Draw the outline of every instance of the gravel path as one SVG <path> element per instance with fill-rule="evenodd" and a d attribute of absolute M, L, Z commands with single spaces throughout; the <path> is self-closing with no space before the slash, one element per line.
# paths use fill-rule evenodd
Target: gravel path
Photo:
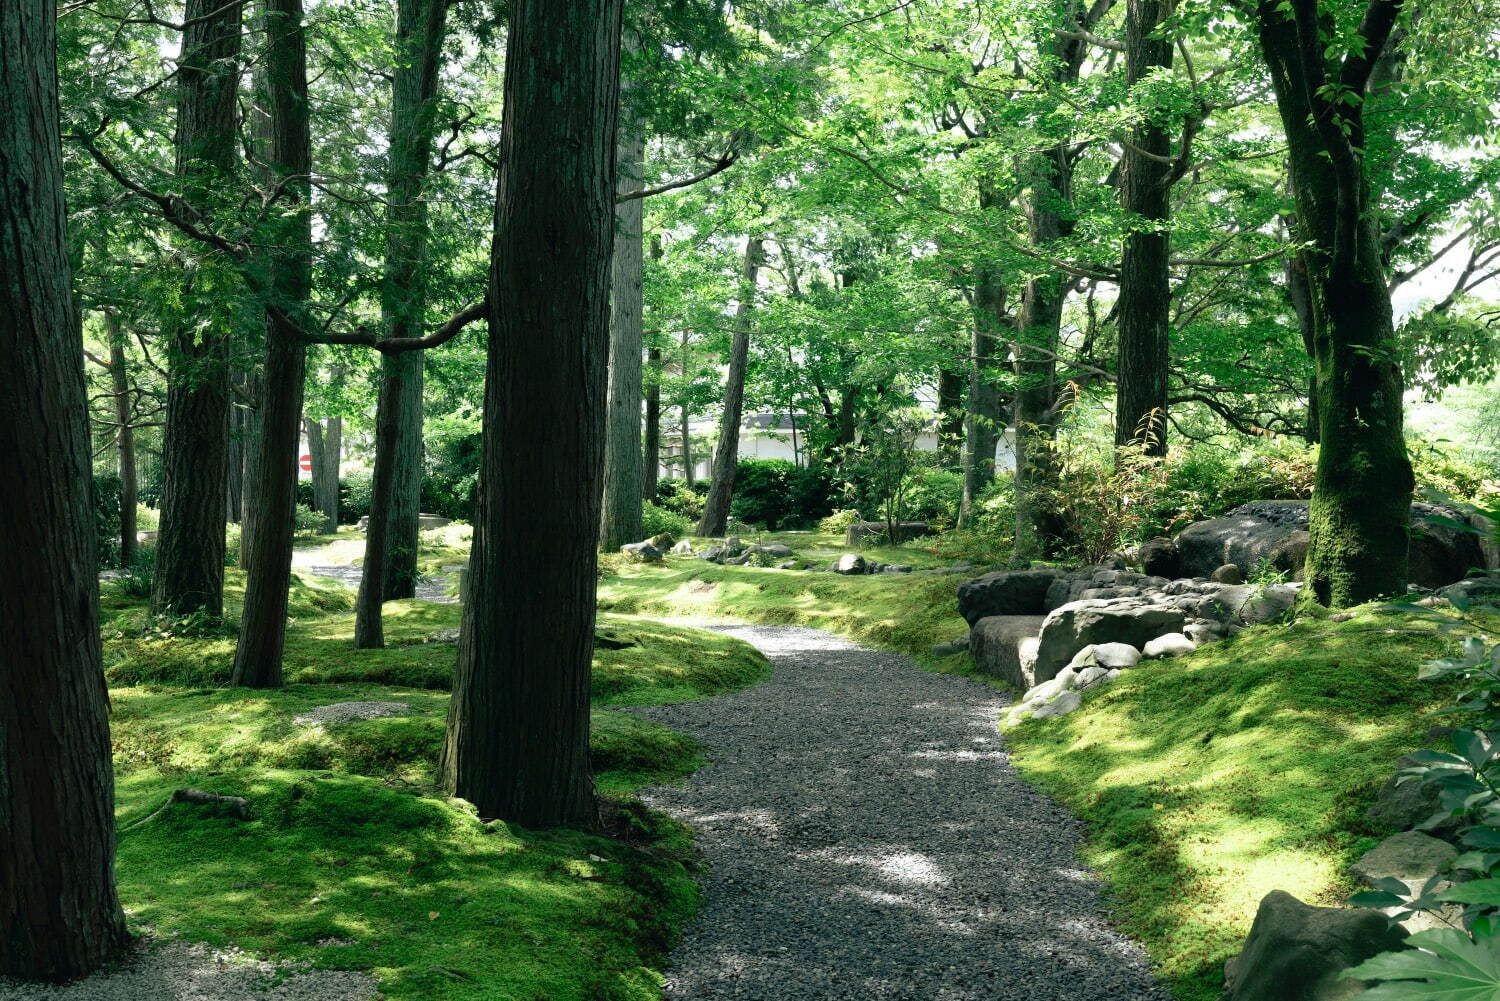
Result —
<path fill-rule="evenodd" d="M 373 1001 L 379 994 L 372 977 L 356 972 L 314 970 L 256 960 L 234 950 L 216 950 L 206 946 L 177 943 L 159 943 L 140 951 L 116 971 L 101 973 L 67 986 L 20 984 L 0 979 L 0 1001 L 249 1001 Z"/>
<path fill-rule="evenodd" d="M 900 656 L 866 650 L 819 631 L 797 627 L 711 627 L 754 643 L 774 661 L 774 677 L 759 687 L 702 702 L 638 709 L 640 715 L 696 736 L 709 747 L 710 763 L 679 786 L 651 789 L 648 801 L 697 827 L 707 863 L 702 909 L 669 962 L 667 998 L 685 1001 L 835 1001 L 1165 1000 L 1139 947 L 1110 929 L 1102 918 L 1098 885 L 1075 858 L 1081 828 L 1065 811 L 1017 778 L 995 726 L 1003 698 L 979 683 L 922 671 Z"/>
<path fill-rule="evenodd" d="M 294 548 L 292 564 L 294 569 L 305 571 L 314 575 L 339 580 L 353 590 L 358 591 L 362 577 L 362 565 L 346 563 L 330 563 L 329 556 L 330 546 L 313 546 L 309 547 Z M 459 599 L 448 594 L 449 580 L 447 574 L 425 574 L 417 578 L 414 598 L 439 603 L 457 603 Z M 445 571 L 456 572 L 458 567 L 445 567 Z"/>

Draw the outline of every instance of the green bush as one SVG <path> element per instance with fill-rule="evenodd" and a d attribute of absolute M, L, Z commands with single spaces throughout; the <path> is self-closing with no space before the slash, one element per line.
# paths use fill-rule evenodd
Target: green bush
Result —
<path fill-rule="evenodd" d="M 230 567 L 237 567 L 240 562 L 242 537 L 241 525 L 234 523 L 229 523 L 226 527 L 225 566 Z"/>
<path fill-rule="evenodd" d="M 97 563 L 100 568 L 119 566 L 121 557 L 121 482 L 116 474 L 94 475 L 92 493 L 97 543 Z"/>
<path fill-rule="evenodd" d="M 309 506 L 298 503 L 295 511 L 294 532 L 296 537 L 309 538 L 320 534 L 325 524 L 325 520 L 322 515 Z"/>
<path fill-rule="evenodd" d="M 791 461 L 780 459 L 743 459 L 737 464 L 731 512 L 733 517 L 749 524 L 762 525 L 768 530 L 776 531 L 792 513 L 789 480 L 796 468 Z"/>
<path fill-rule="evenodd" d="M 1431 488 L 1460 501 L 1471 502 L 1480 499 L 1486 492 L 1487 471 L 1483 466 L 1458 457 L 1438 443 L 1425 441 L 1419 438 L 1411 438 L 1406 441 L 1418 488 Z"/>
<path fill-rule="evenodd" d="M 371 504 L 372 484 L 372 474 L 368 471 L 356 471 L 345 475 L 340 484 L 340 509 L 338 521 L 342 524 L 354 524 L 369 514 Z"/>
<path fill-rule="evenodd" d="M 659 506 L 648 501 L 643 504 L 642 513 L 643 537 L 650 538 L 666 532 L 676 538 L 683 538 L 692 533 L 693 525 L 686 516 Z"/>
<path fill-rule="evenodd" d="M 952 525 L 957 519 L 963 491 L 963 477 L 958 473 L 941 469 L 923 469 L 910 474 L 905 492 L 905 516 L 911 519 L 925 521 L 937 526 Z"/>
<path fill-rule="evenodd" d="M 132 560 L 122 568 L 122 574 L 117 578 L 116 585 L 121 595 L 131 598 L 149 598 L 152 590 L 156 557 L 156 547 L 154 543 L 145 543 L 138 546 Z"/>
<path fill-rule="evenodd" d="M 656 504 L 665 509 L 677 513 L 694 522 L 701 517 L 706 501 L 706 494 L 695 489 L 693 484 L 685 480 L 674 478 L 666 478 L 658 481 Z"/>
<path fill-rule="evenodd" d="M 821 519 L 817 524 L 820 531 L 830 533 L 844 533 L 854 523 L 861 520 L 860 512 L 853 509 L 839 509 Z"/>
<path fill-rule="evenodd" d="M 837 488 L 830 470 L 821 464 L 795 468 L 788 477 L 790 514 L 787 520 L 800 526 L 813 524 L 833 513 L 836 505 Z"/>
<path fill-rule="evenodd" d="M 421 487 L 421 509 L 455 520 L 473 521 L 477 496 L 478 476 L 483 441 L 482 424 L 477 417 L 466 415 L 453 415 L 429 421 L 425 440 L 427 464 Z"/>

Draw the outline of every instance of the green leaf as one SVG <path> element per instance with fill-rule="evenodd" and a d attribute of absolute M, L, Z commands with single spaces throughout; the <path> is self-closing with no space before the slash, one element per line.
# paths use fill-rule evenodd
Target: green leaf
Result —
<path fill-rule="evenodd" d="M 1458 884 L 1438 894 L 1439 899 L 1451 902 L 1478 904 L 1500 905 L 1500 879 L 1490 878 Z"/>

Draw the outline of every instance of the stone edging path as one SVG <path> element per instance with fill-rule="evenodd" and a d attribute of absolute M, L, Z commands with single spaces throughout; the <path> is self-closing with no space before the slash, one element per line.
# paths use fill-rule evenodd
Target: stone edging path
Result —
<path fill-rule="evenodd" d="M 711 762 L 680 785 L 649 789 L 647 802 L 695 826 L 706 863 L 702 908 L 668 962 L 666 998 L 684 1001 L 835 1001 L 1073 1001 L 1166 1001 L 1140 948 L 1108 927 L 1102 916 L 1098 884 L 1076 859 L 1081 826 L 1061 807 L 1021 781 L 1012 768 L 995 724 L 1006 699 L 978 682 L 922 671 L 904 657 L 862 648 L 820 631 L 792 626 L 707 626 L 756 644 L 773 661 L 774 677 L 758 687 L 705 701 L 631 710 L 703 741 Z"/>

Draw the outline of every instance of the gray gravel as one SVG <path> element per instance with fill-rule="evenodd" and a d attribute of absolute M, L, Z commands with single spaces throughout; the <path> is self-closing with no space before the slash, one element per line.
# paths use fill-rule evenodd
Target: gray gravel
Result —
<path fill-rule="evenodd" d="M 294 548 L 292 565 L 295 569 L 323 577 L 338 580 L 353 590 L 358 591 L 362 577 L 362 566 L 357 564 L 330 564 L 325 562 L 329 547 L 324 546 Z M 448 594 L 449 578 L 443 573 L 418 576 L 414 590 L 414 598 L 439 603 L 457 603 L 459 599 Z"/>
<path fill-rule="evenodd" d="M 293 717 L 293 723 L 304 726 L 334 727 L 351 722 L 406 715 L 412 711 L 408 704 L 390 701 L 347 701 L 320 706 Z"/>
<path fill-rule="evenodd" d="M 357 972 L 313 970 L 292 964 L 273 964 L 234 950 L 172 942 L 144 948 L 120 968 L 65 986 L 24 985 L 0 979 L 0 1001 L 247 1001 L 373 1001 L 379 994 L 373 978 Z"/>
<path fill-rule="evenodd" d="M 729 998 L 771 1001 L 952 1001 L 1165 999 L 1140 948 L 1108 927 L 1101 914 L 1100 887 L 1076 858 L 1081 826 L 1060 807 L 1022 782 L 1012 769 L 995 721 L 1006 700 L 979 683 L 922 671 L 900 656 L 866 650 L 819 631 L 796 627 L 714 627 L 752 642 L 773 659 L 774 677 L 759 687 L 702 702 L 638 709 L 640 715 L 696 736 L 708 746 L 710 763 L 679 786 L 652 789 L 648 801 L 695 826 L 707 862 L 702 909 L 669 962 L 667 998 L 694 1001 Z"/>

